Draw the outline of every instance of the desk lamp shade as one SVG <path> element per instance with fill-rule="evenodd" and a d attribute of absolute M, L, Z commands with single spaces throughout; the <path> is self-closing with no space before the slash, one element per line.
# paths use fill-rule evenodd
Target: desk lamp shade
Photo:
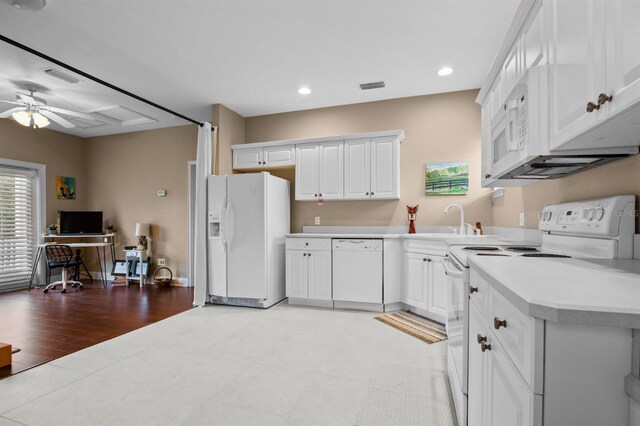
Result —
<path fill-rule="evenodd" d="M 149 223 L 136 223 L 135 234 L 135 236 L 149 236 L 150 234 L 150 227 Z"/>

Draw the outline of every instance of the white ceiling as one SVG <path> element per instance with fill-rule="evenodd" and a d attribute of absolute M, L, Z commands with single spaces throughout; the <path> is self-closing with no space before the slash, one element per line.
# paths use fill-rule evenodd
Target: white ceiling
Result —
<path fill-rule="evenodd" d="M 123 88 L 197 120 L 211 120 L 211 104 L 222 103 L 244 116 L 249 116 L 468 89 L 480 87 L 518 6 L 518 0 L 50 0 L 46 8 L 36 13 L 26 13 L 10 7 L 11 0 L 0 0 L 0 34 L 8 37 Z M 49 64 L 0 42 L 0 99 L 14 99 L 16 89 L 25 81 L 38 84 L 50 90 L 41 94 L 52 106 L 89 111 L 108 106 L 121 105 L 157 119 L 156 123 L 123 127 L 112 123 L 90 129 L 71 129 L 66 132 L 84 136 L 118 133 L 186 123 L 87 81 L 72 86 L 40 72 Z M 358 84 L 379 80 L 386 81 L 386 88 L 362 92 Z M 444 65 L 452 66 L 454 73 L 447 77 L 438 77 L 435 72 Z M 311 95 L 299 95 L 296 90 L 303 85 L 311 88 Z"/>

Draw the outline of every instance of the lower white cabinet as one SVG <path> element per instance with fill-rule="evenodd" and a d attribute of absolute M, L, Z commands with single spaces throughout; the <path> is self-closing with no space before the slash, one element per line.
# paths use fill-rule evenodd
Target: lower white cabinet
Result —
<path fill-rule="evenodd" d="M 405 269 L 404 273 L 405 287 L 405 294 L 404 303 L 412 307 L 417 308 L 417 312 L 440 322 L 446 322 L 448 303 L 447 281 L 442 262 L 444 256 L 414 252 L 405 251 Z"/>
<path fill-rule="evenodd" d="M 286 252 L 286 296 L 290 298 L 301 299 L 325 300 L 330 301 L 332 297 L 331 272 L 331 251 L 313 250 L 288 250 Z"/>

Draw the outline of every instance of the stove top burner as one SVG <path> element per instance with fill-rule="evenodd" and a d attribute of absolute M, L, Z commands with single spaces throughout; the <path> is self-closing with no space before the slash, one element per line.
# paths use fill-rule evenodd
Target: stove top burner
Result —
<path fill-rule="evenodd" d="M 537 257 L 556 258 L 571 258 L 571 256 L 558 254 L 542 253 L 526 253 L 521 256 L 523 257 Z"/>
<path fill-rule="evenodd" d="M 496 256 L 505 257 L 509 257 L 511 256 L 507 254 L 493 253 L 478 253 L 475 255 L 480 256 Z"/>
<path fill-rule="evenodd" d="M 468 246 L 470 247 L 465 247 L 464 250 L 479 251 L 496 251 L 501 250 L 497 247 L 487 246 Z"/>
<path fill-rule="evenodd" d="M 539 251 L 538 248 L 533 247 L 521 246 L 510 246 L 512 247 L 508 247 L 505 249 L 509 251 L 520 252 L 537 252 Z"/>

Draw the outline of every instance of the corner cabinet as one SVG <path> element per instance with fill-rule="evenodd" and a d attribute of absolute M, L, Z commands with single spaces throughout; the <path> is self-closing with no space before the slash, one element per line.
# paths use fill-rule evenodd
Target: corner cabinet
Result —
<path fill-rule="evenodd" d="M 417 313 L 431 318 L 442 323 L 446 322 L 448 306 L 448 296 L 446 276 L 442 262 L 444 257 L 436 255 L 430 254 L 405 251 L 405 266 L 404 270 L 405 282 L 405 298 L 404 303 L 410 307 L 415 308 Z"/>
<path fill-rule="evenodd" d="M 345 150 L 344 173 L 345 177 L 344 190 L 344 199 L 351 200 L 386 199 L 400 199 L 399 177 L 400 173 L 399 152 L 400 141 L 396 138 L 383 137 L 379 138 L 367 138 L 345 141 Z"/>

